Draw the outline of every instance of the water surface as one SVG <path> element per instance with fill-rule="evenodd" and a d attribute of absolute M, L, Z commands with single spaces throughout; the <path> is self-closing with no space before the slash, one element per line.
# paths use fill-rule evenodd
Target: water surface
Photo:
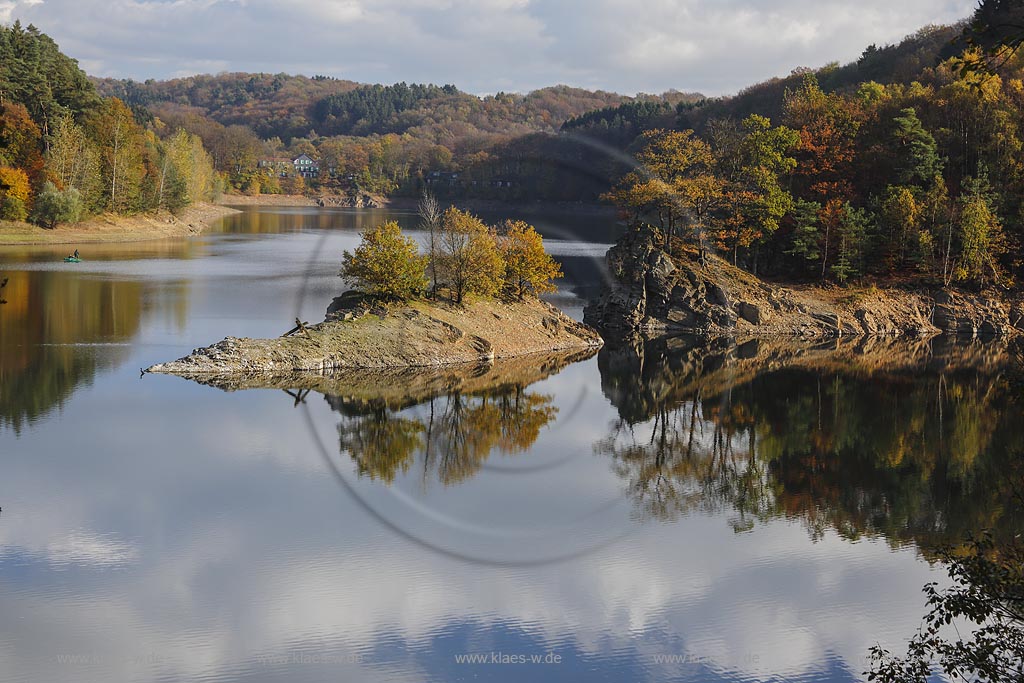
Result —
<path fill-rule="evenodd" d="M 339 252 L 358 243 L 357 230 L 393 214 L 379 211 L 250 210 L 211 233 L 186 241 L 81 247 L 85 261 L 72 267 L 57 260 L 66 248 L 0 249 L 0 269 L 9 280 L 0 321 L 0 680 L 422 681 L 847 681 L 860 679 L 871 644 L 897 648 L 914 631 L 925 608 L 921 585 L 944 577 L 930 549 L 986 526 L 1007 535 L 1022 526 L 1011 483 L 1021 475 L 1020 383 L 1014 358 L 1000 347 L 950 344 L 710 347 L 687 339 L 610 346 L 590 358 L 542 357 L 488 368 L 286 381 L 260 389 L 139 374 L 139 369 L 224 337 L 280 335 L 296 316 L 318 321 L 338 286 Z M 576 317 L 602 279 L 599 259 L 618 228 L 600 218 L 534 217 L 568 276 L 552 300 Z"/>

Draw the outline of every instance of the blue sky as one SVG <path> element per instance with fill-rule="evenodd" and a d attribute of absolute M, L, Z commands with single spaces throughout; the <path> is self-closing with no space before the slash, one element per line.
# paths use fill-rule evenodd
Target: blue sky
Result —
<path fill-rule="evenodd" d="M 450 82 L 469 92 L 524 91 L 560 83 L 632 94 L 673 89 L 725 95 L 767 77 L 788 74 L 793 68 L 855 59 L 866 45 L 891 43 L 929 23 L 950 23 L 971 14 L 975 0 L 860 0 L 646 0 L 642 3 L 617 0 L 195 0 L 0 0 L 0 21 L 34 22 L 93 75 L 147 79 L 226 71 L 257 71 L 331 75 L 363 82 Z"/>

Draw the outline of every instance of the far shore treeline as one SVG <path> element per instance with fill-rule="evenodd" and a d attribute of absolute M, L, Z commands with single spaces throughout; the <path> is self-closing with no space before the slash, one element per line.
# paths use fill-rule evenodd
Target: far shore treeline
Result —
<path fill-rule="evenodd" d="M 17 21 L 11 27 L 0 26 L 0 221 L 31 221 L 46 227 L 77 221 L 94 214 L 108 212 L 124 215 L 159 209 L 178 211 L 193 202 L 211 200 L 221 189 L 221 180 L 200 137 L 131 109 L 118 98 L 103 98 L 75 61 L 62 54 L 54 42 L 32 25 L 24 29 Z"/>
<path fill-rule="evenodd" d="M 711 99 L 676 91 L 632 97 L 559 86 L 527 93 L 476 97 L 449 85 L 367 85 L 326 77 L 234 73 L 162 81 L 90 80 L 39 30 L 15 25 L 0 30 L 0 218 L 31 219 L 45 225 L 100 211 L 129 213 L 161 207 L 172 210 L 224 190 L 255 194 L 287 192 L 363 199 L 362 194 L 417 197 L 426 189 L 442 200 L 478 198 L 514 201 L 611 201 L 633 222 L 651 222 L 663 232 L 668 249 L 703 256 L 712 250 L 760 276 L 844 284 L 869 279 L 913 286 L 1007 287 L 1020 282 L 1024 225 L 1024 56 L 1001 28 L 1023 24 L 1021 3 L 982 0 L 973 17 L 953 26 L 928 26 L 894 45 L 867 47 L 857 62 L 805 69 L 752 86 L 734 96 Z M 637 158 L 638 169 L 622 161 Z"/>
<path fill-rule="evenodd" d="M 248 193 L 302 192 L 417 196 L 426 188 L 441 199 L 597 201 L 602 197 L 615 201 L 631 219 L 648 221 L 703 251 L 711 249 L 761 276 L 845 283 L 868 277 L 929 285 L 1008 286 L 1020 279 L 1019 245 L 1024 237 L 1024 56 L 1013 50 L 998 50 L 1007 40 L 998 27 L 1021 25 L 1021 4 L 983 0 L 972 18 L 951 26 L 927 26 L 895 45 L 868 46 L 856 62 L 802 70 L 752 86 L 732 97 L 710 98 L 678 92 L 630 97 L 558 86 L 523 95 L 501 93 L 480 98 L 446 85 L 364 85 L 332 78 L 260 74 L 224 74 L 163 81 L 97 81 L 100 92 L 121 97 L 141 115 L 200 136 L 230 187 Z M 288 173 L 288 160 L 303 154 L 317 162 L 316 174 Z M 637 175 L 622 160 L 637 157 L 646 167 Z"/>

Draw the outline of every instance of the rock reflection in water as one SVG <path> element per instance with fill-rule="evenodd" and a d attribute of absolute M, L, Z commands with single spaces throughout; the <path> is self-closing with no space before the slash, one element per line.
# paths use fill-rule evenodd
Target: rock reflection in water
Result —
<path fill-rule="evenodd" d="M 731 510 L 735 529 L 750 530 L 758 521 L 782 516 L 802 520 L 816 538 L 829 527 L 852 539 L 865 534 L 883 535 L 893 543 L 915 542 L 923 548 L 960 540 L 970 532 L 991 527 L 998 537 L 1009 538 L 1021 528 L 1024 432 L 1018 364 L 1005 344 L 958 344 L 948 338 L 843 340 L 815 346 L 756 341 L 744 345 L 679 338 L 608 346 L 599 355 L 603 390 L 620 415 L 595 449 L 610 458 L 642 518 L 670 519 L 686 512 Z"/>
<path fill-rule="evenodd" d="M 307 392 L 322 393 L 332 409 L 343 416 L 337 427 L 340 452 L 353 460 L 359 475 L 390 484 L 401 474 L 408 473 L 418 459 L 425 476 L 429 474 L 446 486 L 471 478 L 493 453 L 514 454 L 528 451 L 545 427 L 554 421 L 558 412 L 550 395 L 528 390 L 529 386 L 560 371 L 564 366 L 594 356 L 595 349 L 579 351 L 528 355 L 479 366 L 457 365 L 434 368 L 408 368 L 389 370 L 348 370 L 335 374 L 306 373 L 283 376 L 184 374 L 185 378 L 228 391 L 257 388 L 277 388 L 287 390 L 296 403 L 307 400 Z"/>

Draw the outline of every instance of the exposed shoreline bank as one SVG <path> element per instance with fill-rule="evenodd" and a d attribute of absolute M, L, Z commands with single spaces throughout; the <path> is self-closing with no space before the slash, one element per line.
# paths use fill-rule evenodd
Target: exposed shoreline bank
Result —
<path fill-rule="evenodd" d="M 712 255 L 703 264 L 690 254 L 671 256 L 661 248 L 659 239 L 650 227 L 629 231 L 607 254 L 608 267 L 615 279 L 612 289 L 586 307 L 584 321 L 600 330 L 625 335 L 695 334 L 700 336 L 745 338 L 766 337 L 824 338 L 846 336 L 901 336 L 924 337 L 946 334 L 966 336 L 1016 336 L 1024 325 L 1024 301 L 1019 294 L 996 292 L 973 293 L 945 288 L 850 287 L 846 288 L 803 285 L 783 286 L 767 282 Z"/>
<path fill-rule="evenodd" d="M 73 225 L 61 225 L 50 230 L 24 222 L 0 222 L 0 246 L 51 245 L 65 244 L 70 245 L 108 243 L 135 242 L 194 236 L 209 228 L 215 221 L 240 211 L 227 206 L 202 203 L 187 207 L 177 215 L 163 211 L 127 216 L 104 214 Z"/>
<path fill-rule="evenodd" d="M 420 199 L 412 197 L 386 197 L 365 194 L 358 196 L 354 202 L 341 195 L 325 195 L 318 197 L 302 195 L 282 195 L 266 194 L 253 196 L 232 194 L 223 196 L 217 203 L 227 206 L 256 206 L 384 209 L 406 211 L 417 211 Z M 616 209 L 608 205 L 596 203 L 560 202 L 515 202 L 481 199 L 445 199 L 444 204 L 474 212 L 491 212 L 506 211 L 526 215 L 540 212 L 595 216 L 615 216 Z"/>
<path fill-rule="evenodd" d="M 146 371 L 192 377 L 199 375 L 248 375 L 268 378 L 303 373 L 329 373 L 350 369 L 427 368 L 462 364 L 485 365 L 501 359 L 544 353 L 596 349 L 604 344 L 599 334 L 547 303 L 536 299 L 521 301 L 480 300 L 460 306 L 439 302 L 414 301 L 388 308 L 340 296 L 330 308 L 324 322 L 307 326 L 291 336 L 269 339 L 227 338 L 211 346 L 194 350 L 189 356 L 152 366 Z"/>

